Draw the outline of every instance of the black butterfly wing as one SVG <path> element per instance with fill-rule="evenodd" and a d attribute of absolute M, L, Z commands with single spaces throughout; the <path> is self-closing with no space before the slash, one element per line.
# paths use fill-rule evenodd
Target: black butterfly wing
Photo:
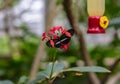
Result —
<path fill-rule="evenodd" d="M 48 47 L 52 47 L 51 42 L 50 44 L 50 40 L 46 42 L 46 44 Z"/>
<path fill-rule="evenodd" d="M 63 34 L 60 38 L 60 40 L 62 44 L 66 44 L 70 42 L 71 38 L 71 37 L 66 36 L 66 34 Z M 74 33 L 74 30 L 72 29 L 70 29 L 66 32 L 69 32 L 71 35 L 72 37 Z"/>
<path fill-rule="evenodd" d="M 69 29 L 68 31 L 71 35 L 72 37 L 74 34 L 74 30 L 73 29 Z"/>
<path fill-rule="evenodd" d="M 54 47 L 59 48 L 62 44 L 61 45 L 60 39 L 53 39 Z M 50 40 L 46 42 L 46 44 L 48 47 L 52 47 L 51 42 L 50 44 Z"/>
<path fill-rule="evenodd" d="M 55 46 L 56 48 L 60 48 L 60 47 L 62 44 L 60 40 L 61 39 L 57 39 L 53 42 L 55 42 Z"/>
<path fill-rule="evenodd" d="M 66 44 L 70 42 L 71 38 L 66 36 L 67 35 L 62 35 L 64 36 L 60 37 L 60 40 L 62 44 Z"/>

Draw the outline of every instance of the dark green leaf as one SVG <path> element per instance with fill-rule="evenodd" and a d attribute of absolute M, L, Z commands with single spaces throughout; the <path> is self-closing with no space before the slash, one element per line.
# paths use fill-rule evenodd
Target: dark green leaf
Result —
<path fill-rule="evenodd" d="M 64 70 L 63 72 L 69 71 L 82 72 L 110 72 L 110 71 L 102 67 L 94 66 L 84 66 L 80 67 L 75 67 Z"/>
<path fill-rule="evenodd" d="M 25 76 L 21 76 L 23 77 L 20 77 L 18 84 L 21 84 L 26 83 L 28 78 Z"/>
<path fill-rule="evenodd" d="M 46 67 L 44 71 L 39 72 L 36 78 L 32 81 L 27 84 L 35 84 L 39 81 L 40 82 L 46 79 L 46 78 L 50 79 L 51 72 L 52 68 L 52 63 L 49 63 Z M 52 77 L 55 77 L 63 70 L 64 66 L 62 63 L 55 62 L 54 66 L 53 71 Z"/>
<path fill-rule="evenodd" d="M 53 69 L 53 73 L 52 77 L 56 76 L 58 74 L 63 70 L 64 66 L 62 63 L 55 62 Z M 53 63 L 49 63 L 46 67 L 45 72 L 47 74 L 48 78 L 49 78 L 51 74 L 52 66 Z"/>

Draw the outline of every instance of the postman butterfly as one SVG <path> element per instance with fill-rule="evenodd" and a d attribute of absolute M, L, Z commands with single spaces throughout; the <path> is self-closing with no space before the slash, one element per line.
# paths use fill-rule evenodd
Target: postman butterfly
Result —
<path fill-rule="evenodd" d="M 46 42 L 46 44 L 48 47 L 52 47 L 59 48 L 64 44 L 68 44 L 70 42 L 71 38 L 74 34 L 74 30 L 72 29 L 70 29 L 68 30 L 58 38 L 56 39 L 51 39 Z M 66 35 L 69 34 L 71 36 Z"/>

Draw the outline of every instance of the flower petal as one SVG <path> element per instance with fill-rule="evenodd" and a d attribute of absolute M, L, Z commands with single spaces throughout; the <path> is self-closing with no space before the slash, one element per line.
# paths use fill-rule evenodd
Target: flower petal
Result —
<path fill-rule="evenodd" d="M 58 26 L 58 30 L 62 30 L 64 28 L 62 26 Z"/>
<path fill-rule="evenodd" d="M 42 41 L 44 41 L 47 36 L 45 32 L 42 34 Z"/>
<path fill-rule="evenodd" d="M 70 44 L 71 43 L 66 43 L 68 44 L 62 44 L 62 47 L 61 45 L 60 49 L 67 50 Z"/>
<path fill-rule="evenodd" d="M 71 37 L 71 34 L 69 32 L 65 32 L 65 34 L 66 36 Z"/>
<path fill-rule="evenodd" d="M 66 46 L 65 44 L 63 47 L 64 50 L 67 50 L 68 48 L 67 44 Z"/>
<path fill-rule="evenodd" d="M 60 38 L 56 35 L 54 35 L 53 38 L 55 39 Z"/>
<path fill-rule="evenodd" d="M 51 43 L 52 47 L 54 47 L 54 43 L 53 40 L 50 40 L 50 45 Z"/>
<path fill-rule="evenodd" d="M 65 30 L 62 30 L 63 35 L 64 33 L 68 31 L 64 29 Z"/>

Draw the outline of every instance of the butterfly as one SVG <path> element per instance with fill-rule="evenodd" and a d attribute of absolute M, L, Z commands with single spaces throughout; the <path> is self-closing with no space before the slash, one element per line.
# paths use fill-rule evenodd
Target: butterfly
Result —
<path fill-rule="evenodd" d="M 72 29 L 70 29 L 68 30 L 58 38 L 56 39 L 51 39 L 46 42 L 46 44 L 48 47 L 52 47 L 59 48 L 64 44 L 68 44 L 70 42 L 71 38 L 74 34 L 74 30 Z M 66 35 L 69 34 L 71 36 Z"/>

